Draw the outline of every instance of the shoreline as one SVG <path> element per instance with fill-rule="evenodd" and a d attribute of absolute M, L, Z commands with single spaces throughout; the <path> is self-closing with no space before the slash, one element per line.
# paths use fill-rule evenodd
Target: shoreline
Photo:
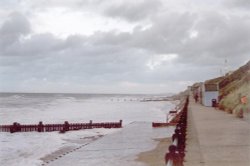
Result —
<path fill-rule="evenodd" d="M 168 150 L 169 145 L 172 143 L 171 138 L 172 137 L 167 137 L 165 138 L 153 139 L 158 142 L 156 147 L 154 149 L 147 151 L 139 153 L 136 157 L 138 157 L 134 160 L 137 162 L 140 162 L 145 164 L 149 166 L 164 165 L 165 165 L 165 154 Z"/>
<path fill-rule="evenodd" d="M 148 166 L 165 165 L 165 155 L 168 151 L 168 147 L 172 144 L 172 137 L 166 137 L 164 138 L 152 139 L 157 142 L 157 144 L 155 148 L 151 150 L 139 153 L 136 157 L 135 161 L 138 162 L 140 162 L 145 164 Z M 179 95 L 181 96 L 177 99 L 174 98 L 172 101 L 168 101 L 175 105 L 175 110 L 180 110 L 184 105 L 184 101 L 185 103 L 184 96 L 186 95 Z M 172 120 L 178 117 L 178 115 L 172 119 Z"/>

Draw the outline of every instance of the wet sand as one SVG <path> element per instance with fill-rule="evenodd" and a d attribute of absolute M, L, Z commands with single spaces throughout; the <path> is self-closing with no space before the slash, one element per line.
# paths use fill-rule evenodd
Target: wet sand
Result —
<path fill-rule="evenodd" d="M 165 154 L 167 151 L 169 146 L 172 142 L 171 143 L 171 138 L 162 138 L 160 139 L 156 139 L 154 140 L 158 142 L 157 147 L 152 150 L 144 152 L 141 153 L 137 155 L 137 157 L 136 161 L 141 162 L 149 166 L 156 166 L 165 165 L 165 159 L 164 161 Z"/>
<path fill-rule="evenodd" d="M 96 135 L 98 136 L 94 136 L 79 138 L 80 139 L 64 140 L 71 143 L 75 143 L 77 145 L 66 146 L 59 149 L 39 159 L 43 161 L 43 164 L 41 165 L 45 165 L 45 163 L 50 163 L 50 162 L 58 159 L 68 154 L 73 152 L 78 149 L 104 136 L 102 135 Z"/>
<path fill-rule="evenodd" d="M 78 149 L 74 147 L 73 151 L 61 157 L 50 160 L 49 163 L 45 163 L 42 165 L 51 166 L 64 166 L 72 165 L 76 166 L 89 165 L 116 166 L 118 162 L 120 166 L 141 166 L 150 163 L 149 165 L 155 165 L 153 166 L 164 164 L 164 156 L 168 147 L 168 142 L 170 142 L 165 139 L 161 139 L 171 135 L 173 128 L 171 127 L 155 128 L 154 130 L 152 127 L 152 123 L 148 122 L 135 122 L 125 126 L 122 130 L 121 130 L 112 134 L 109 134 L 86 145 L 81 145 Z M 159 144 L 154 152 L 144 152 L 157 146 L 157 142 Z M 141 153 L 140 157 L 138 156 L 139 160 L 136 160 L 137 156 Z"/>

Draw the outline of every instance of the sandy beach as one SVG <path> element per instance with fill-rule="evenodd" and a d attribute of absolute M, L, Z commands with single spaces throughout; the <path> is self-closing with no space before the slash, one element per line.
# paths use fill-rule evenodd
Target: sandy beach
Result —
<path fill-rule="evenodd" d="M 102 135 L 96 135 L 98 136 L 85 137 L 78 139 L 72 139 L 66 140 L 69 142 L 76 143 L 75 145 L 67 146 L 60 148 L 60 149 L 53 152 L 39 159 L 45 163 L 50 163 L 48 162 L 53 161 L 66 155 L 73 152 L 78 149 L 89 144 L 90 143 L 104 136 Z"/>
<path fill-rule="evenodd" d="M 138 154 L 135 160 L 135 162 L 139 162 L 149 166 L 162 165 L 166 164 L 165 163 L 164 157 L 166 152 L 167 152 L 168 147 L 171 143 L 171 138 L 159 138 L 155 139 L 152 139 L 157 142 L 157 146 L 153 149 L 149 151 L 142 152 Z M 72 147 L 65 147 L 46 156 L 40 159 L 44 162 L 42 163 L 48 163 L 50 162 L 58 159 L 74 151 L 79 147 L 70 146 Z M 93 139 L 94 142 L 97 139 Z"/>
<path fill-rule="evenodd" d="M 171 143 L 171 138 L 162 138 L 158 139 L 153 139 L 158 142 L 157 146 L 152 150 L 140 153 L 137 157 L 136 161 L 142 162 L 147 165 L 149 166 L 164 165 L 165 163 L 164 157 L 166 152 L 167 152 L 168 147 Z"/>

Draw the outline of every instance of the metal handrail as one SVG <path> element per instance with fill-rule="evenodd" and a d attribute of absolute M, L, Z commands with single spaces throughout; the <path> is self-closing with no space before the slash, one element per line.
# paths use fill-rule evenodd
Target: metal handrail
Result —
<path fill-rule="evenodd" d="M 176 127 L 175 132 L 172 137 L 173 141 L 172 140 L 172 145 L 169 146 L 169 151 L 170 152 L 166 153 L 165 158 L 166 166 L 183 166 L 183 162 L 185 154 L 185 147 L 186 137 L 187 119 L 187 109 L 189 101 L 188 98 L 187 98 L 183 108 L 181 111 L 181 115 L 178 123 Z"/>

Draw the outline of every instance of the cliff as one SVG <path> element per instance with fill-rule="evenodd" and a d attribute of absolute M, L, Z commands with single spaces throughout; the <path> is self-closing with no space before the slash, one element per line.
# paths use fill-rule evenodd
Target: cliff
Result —
<path fill-rule="evenodd" d="M 219 108 L 226 111 L 230 113 L 234 113 L 235 115 L 240 116 L 240 110 L 242 109 L 245 111 L 249 112 L 250 104 L 249 102 L 250 98 L 250 61 L 247 62 L 247 63 L 238 69 L 231 73 L 225 76 L 205 81 L 211 83 L 218 83 L 219 85 Z M 242 96 L 246 96 L 248 100 L 247 104 L 243 106 L 243 105 L 240 100 Z"/>
<path fill-rule="evenodd" d="M 242 108 L 245 112 L 249 112 L 250 104 L 249 102 L 250 98 L 250 60 L 249 62 L 235 71 L 231 74 L 226 75 L 224 79 L 219 83 L 220 91 L 220 99 L 219 108 L 228 112 L 236 114 L 238 116 L 240 116 L 240 111 Z M 243 96 L 247 96 L 245 97 L 249 100 L 248 101 L 246 105 L 241 104 L 240 99 Z"/>

